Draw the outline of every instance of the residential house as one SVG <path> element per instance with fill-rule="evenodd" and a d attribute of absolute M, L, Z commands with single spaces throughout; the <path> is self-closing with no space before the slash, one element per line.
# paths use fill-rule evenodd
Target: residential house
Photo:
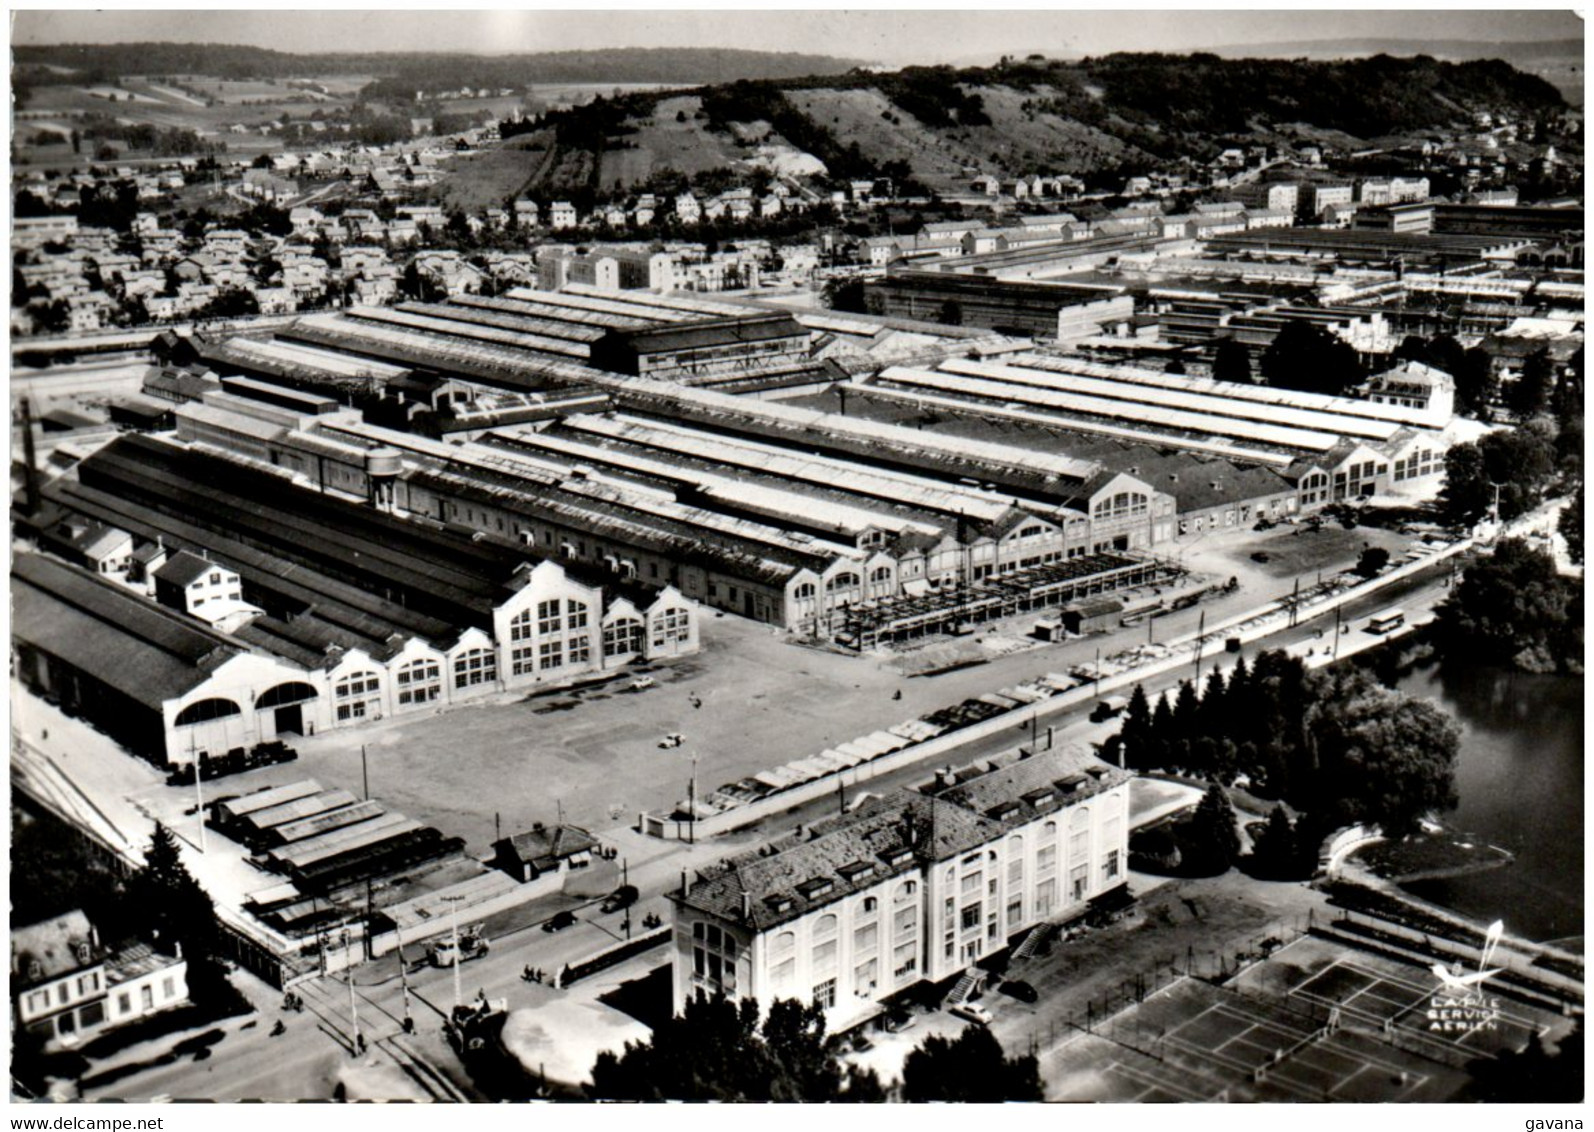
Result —
<path fill-rule="evenodd" d="M 166 956 L 143 944 L 131 944 L 115 951 L 104 947 L 84 912 L 75 910 L 41 922 L 12 929 L 11 989 L 15 1025 L 42 1038 L 47 1049 L 76 1045 L 104 1031 L 187 1003 L 186 961 Z"/>
<path fill-rule="evenodd" d="M 553 229 L 558 230 L 566 230 L 576 227 L 578 219 L 574 205 L 566 201 L 555 201 L 550 208 L 550 222 Z"/>

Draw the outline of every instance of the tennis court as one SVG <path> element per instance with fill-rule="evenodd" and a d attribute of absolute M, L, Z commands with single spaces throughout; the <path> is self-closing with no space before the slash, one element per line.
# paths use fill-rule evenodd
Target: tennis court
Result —
<path fill-rule="evenodd" d="M 1378 972 L 1351 960 L 1338 960 L 1291 987 L 1289 995 L 1329 1010 L 1337 1009 L 1346 1023 L 1375 1026 L 1387 1032 L 1396 1028 L 1429 1040 L 1481 1053 L 1522 1048 L 1541 1027 L 1526 1015 L 1507 1009 L 1503 1000 L 1489 994 L 1485 986 L 1474 1003 L 1461 1004 L 1445 997 L 1436 982 L 1410 981 L 1386 972 Z M 1444 1016 L 1456 1017 L 1458 1009 L 1465 1022 L 1445 1026 Z"/>
<path fill-rule="evenodd" d="M 1441 1069 L 1418 1055 L 1392 1047 L 1370 1035 L 1341 1030 L 1325 1024 L 1326 1011 L 1289 1001 L 1227 991 L 1193 980 L 1180 980 L 1116 1017 L 1100 1033 L 1148 1055 L 1144 1058 L 1122 1056 L 1097 1068 L 1100 1083 L 1092 1099 L 1136 1102 L 1210 1099 L 1223 1093 L 1244 1100 L 1279 1101 L 1349 1100 L 1390 1102 L 1434 1097 L 1430 1089 Z"/>

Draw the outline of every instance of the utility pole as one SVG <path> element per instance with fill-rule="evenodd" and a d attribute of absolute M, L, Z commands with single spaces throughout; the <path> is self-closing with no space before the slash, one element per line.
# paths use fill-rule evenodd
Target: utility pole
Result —
<path fill-rule="evenodd" d="M 696 800 L 696 775 L 697 757 L 695 753 L 691 756 L 692 771 L 689 780 L 689 823 L 688 828 L 689 844 L 695 845 Z"/>
<path fill-rule="evenodd" d="M 361 744 L 361 754 L 363 798 L 368 801 L 370 798 L 367 753 L 367 748 L 365 744 Z"/>
<path fill-rule="evenodd" d="M 407 1033 L 413 1029 L 413 1020 L 411 1012 L 410 995 L 407 978 L 407 963 L 404 956 L 401 933 L 398 939 L 397 952 L 400 968 L 403 1009 L 403 1029 Z"/>
<path fill-rule="evenodd" d="M 191 764 L 193 768 L 195 778 L 196 800 L 196 817 L 198 824 L 198 846 L 201 853 L 207 852 L 204 801 L 202 787 L 201 766 L 195 753 L 195 747 L 192 730 L 190 732 L 190 744 Z"/>
<path fill-rule="evenodd" d="M 453 1004 L 456 1013 L 462 1000 L 460 969 L 460 958 L 457 906 L 464 897 L 460 895 L 446 895 L 441 898 L 450 905 L 452 946 Z"/>
<path fill-rule="evenodd" d="M 351 1043 L 352 1051 L 358 1054 L 363 1044 L 363 1040 L 357 1015 L 356 996 L 352 979 L 352 938 L 346 927 L 344 931 L 345 955 L 345 977 L 348 988 L 351 1019 Z"/>
<path fill-rule="evenodd" d="M 1204 640 L 1204 630 L 1205 610 L 1203 609 L 1200 614 L 1194 662 L 1195 672 L 1195 680 L 1199 682 Z"/>
<path fill-rule="evenodd" d="M 1096 698 L 1100 699 L 1101 659 L 1101 649 L 1099 645 L 1095 648 L 1095 662 L 1093 670 L 1094 684 L 1095 684 L 1094 693 Z"/>

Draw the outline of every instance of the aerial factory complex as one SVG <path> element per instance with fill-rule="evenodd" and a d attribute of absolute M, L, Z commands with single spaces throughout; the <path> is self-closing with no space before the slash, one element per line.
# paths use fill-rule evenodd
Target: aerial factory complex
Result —
<path fill-rule="evenodd" d="M 808 1007 L 842 1087 L 882 1099 L 951 1099 L 908 1072 L 918 1042 L 987 1028 L 1027 1084 L 996 1100 L 1498 1100 L 1497 1067 L 1582 1035 L 1581 899 L 1531 925 L 1405 881 L 1532 865 L 1532 848 L 1450 835 L 1447 810 L 1477 804 L 1465 733 L 1409 683 L 1446 648 L 1475 570 L 1512 562 L 1581 610 L 1582 111 L 1504 63 L 1474 97 L 1371 135 L 1286 123 L 1244 140 L 1212 127 L 1189 153 L 1153 160 L 1122 106 L 1046 158 L 977 157 L 966 133 L 1073 120 L 1088 77 L 1115 99 L 1172 55 L 972 70 L 937 112 L 916 69 L 687 88 L 410 87 L 303 79 L 126 78 L 127 97 L 203 110 L 203 158 L 144 153 L 43 50 L 24 54 L 13 236 L 13 822 L 20 861 L 70 860 L 151 908 L 188 891 L 204 928 L 145 922 L 86 881 L 25 895 L 12 930 L 16 1088 L 64 1099 L 407 1097 L 442 1099 L 672 1097 L 670 1083 L 618 1085 L 663 1023 L 721 998 Z M 1519 642 L 1491 661 L 1582 684 L 1566 634 Z M 1490 981 L 1489 1028 L 1430 1025 L 1473 968 Z M 212 1063 L 116 1061 L 133 1034 L 181 1049 L 212 1025 Z M 730 147 L 689 177 L 652 161 L 668 145 Z M 820 117 L 903 160 L 848 155 Z"/>

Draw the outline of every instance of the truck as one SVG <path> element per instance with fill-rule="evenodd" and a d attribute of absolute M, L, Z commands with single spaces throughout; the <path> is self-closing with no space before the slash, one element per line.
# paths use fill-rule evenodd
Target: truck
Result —
<path fill-rule="evenodd" d="M 431 965 L 438 968 L 449 968 L 457 963 L 483 957 L 489 952 L 490 947 L 481 925 L 476 925 L 459 934 L 457 950 L 453 939 L 446 939 L 433 943 L 428 951 Z"/>
<path fill-rule="evenodd" d="M 1116 717 L 1122 713 L 1128 706 L 1127 698 L 1110 696 L 1099 701 L 1095 706 L 1089 716 L 1091 722 L 1100 723 Z"/>

